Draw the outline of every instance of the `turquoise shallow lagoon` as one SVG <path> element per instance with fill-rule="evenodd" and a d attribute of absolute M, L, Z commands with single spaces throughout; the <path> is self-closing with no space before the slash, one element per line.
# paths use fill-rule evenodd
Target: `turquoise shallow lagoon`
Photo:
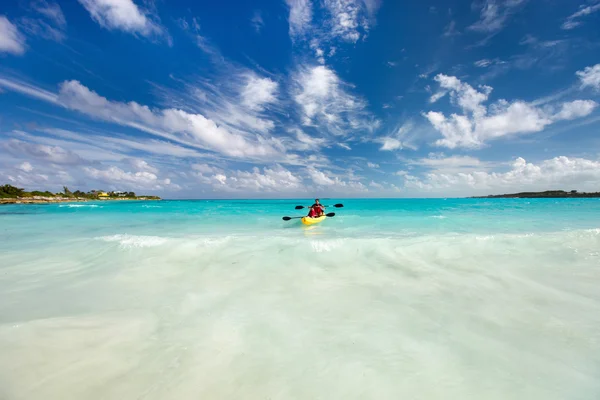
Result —
<path fill-rule="evenodd" d="M 598 399 L 600 392 L 600 199 L 414 199 L 382 200 L 330 199 L 323 204 L 344 203 L 334 217 L 312 227 L 303 227 L 298 220 L 283 222 L 281 216 L 300 216 L 293 206 L 310 202 L 298 200 L 247 200 L 73 203 L 46 205 L 9 205 L 0 207 L 0 399 Z"/>

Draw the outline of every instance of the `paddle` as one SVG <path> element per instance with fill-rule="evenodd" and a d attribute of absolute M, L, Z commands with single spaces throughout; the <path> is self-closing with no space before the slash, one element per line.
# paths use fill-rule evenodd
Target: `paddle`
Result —
<path fill-rule="evenodd" d="M 288 221 L 293 219 L 297 219 L 304 218 L 304 216 L 298 217 L 290 217 L 286 216 L 282 218 L 284 221 Z M 331 217 L 330 218 L 335 216 L 335 213 L 330 213 L 326 214 L 327 217 Z"/>
<path fill-rule="evenodd" d="M 300 205 L 295 207 L 296 211 L 297 210 L 305 208 L 310 208 L 307 206 L 302 206 Z M 345 206 L 342 204 L 335 204 L 333 207 L 338 208 L 341 208 Z M 332 207 L 326 205 L 322 207 Z"/>

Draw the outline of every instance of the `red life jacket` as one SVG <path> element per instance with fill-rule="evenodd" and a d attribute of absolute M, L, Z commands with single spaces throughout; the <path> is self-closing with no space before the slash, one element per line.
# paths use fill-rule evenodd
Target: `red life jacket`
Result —
<path fill-rule="evenodd" d="M 318 213 L 317 214 L 317 209 L 313 207 L 313 208 L 310 209 L 308 216 L 312 218 L 317 217 Z"/>

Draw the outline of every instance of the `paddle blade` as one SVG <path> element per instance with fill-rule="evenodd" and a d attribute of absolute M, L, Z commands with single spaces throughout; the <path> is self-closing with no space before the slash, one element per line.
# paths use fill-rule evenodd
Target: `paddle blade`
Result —
<path fill-rule="evenodd" d="M 302 209 L 305 207 L 303 206 L 299 205 L 294 208 L 297 210 Z"/>
<path fill-rule="evenodd" d="M 328 217 L 334 217 L 335 215 L 335 213 L 329 213 L 325 215 Z"/>
<path fill-rule="evenodd" d="M 345 206 L 342 204 L 335 204 L 334 207 L 339 208 L 341 208 Z"/>
<path fill-rule="evenodd" d="M 292 219 L 291 217 L 286 216 L 282 218 L 284 221 L 288 221 Z"/>

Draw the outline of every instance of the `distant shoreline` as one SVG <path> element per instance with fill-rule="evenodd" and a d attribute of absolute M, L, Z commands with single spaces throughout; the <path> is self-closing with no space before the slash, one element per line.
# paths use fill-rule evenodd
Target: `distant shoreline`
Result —
<path fill-rule="evenodd" d="M 93 190 L 87 193 L 77 190 L 73 192 L 64 185 L 62 193 L 53 193 L 49 191 L 34 191 L 28 192 L 23 189 L 8 184 L 0 185 L 0 205 L 5 204 L 46 204 L 76 202 L 101 201 L 142 200 L 161 200 L 159 196 L 143 195 L 138 196 L 133 192 L 106 192 L 99 190 Z"/>
<path fill-rule="evenodd" d="M 113 198 L 97 199 L 75 198 L 71 198 L 45 197 L 38 196 L 34 197 L 12 198 L 0 198 L 0 205 L 5 204 L 42 204 L 65 203 L 97 202 L 112 201 L 146 201 L 151 200 L 155 201 L 162 200 L 159 198 L 148 198 L 144 197 L 134 198 Z"/>
<path fill-rule="evenodd" d="M 552 190 L 554 191 L 532 192 L 524 192 L 512 194 L 491 195 L 485 196 L 475 196 L 469 198 L 479 198 L 477 199 L 486 198 L 600 198 L 600 192 L 591 192 L 591 193 L 572 191 L 568 192 L 560 190 Z"/>

